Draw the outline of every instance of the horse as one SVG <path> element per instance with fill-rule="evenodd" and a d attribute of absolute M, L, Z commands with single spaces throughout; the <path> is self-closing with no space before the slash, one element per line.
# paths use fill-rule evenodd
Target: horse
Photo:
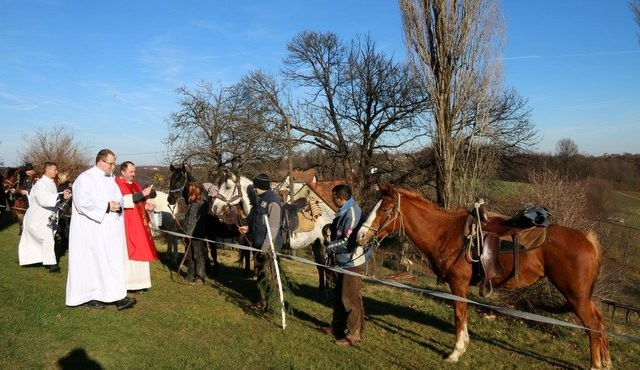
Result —
<path fill-rule="evenodd" d="M 179 231 L 179 226 L 176 218 L 179 210 L 177 204 L 170 208 L 168 201 L 168 195 L 170 194 L 160 191 L 156 191 L 156 197 L 146 201 L 155 205 L 154 212 L 161 214 L 161 225 L 153 225 L 156 227 L 152 229 L 152 235 L 155 237 L 159 236 L 162 230 L 177 232 Z M 167 253 L 174 263 L 178 263 L 178 250 L 179 238 L 173 234 L 163 233 L 167 244 Z"/>
<path fill-rule="evenodd" d="M 19 167 L 17 168 L 9 168 L 6 173 L 3 180 L 3 191 L 6 192 L 7 200 L 7 205 L 12 209 L 14 217 L 18 222 L 20 226 L 20 233 L 22 230 L 22 225 L 25 213 L 29 205 L 28 196 L 21 194 L 21 187 L 25 180 L 23 169 Z M 35 183 L 36 177 L 34 176 L 30 179 L 32 183 Z M 9 193 L 10 189 L 15 189 L 14 193 Z"/>
<path fill-rule="evenodd" d="M 186 203 L 188 190 L 186 185 L 191 182 L 197 182 L 193 176 L 187 169 L 185 163 L 178 167 L 176 167 L 171 163 L 170 168 L 172 174 L 169 181 L 170 189 L 167 198 L 168 205 L 175 205 L 179 196 L 182 196 Z M 225 236 L 231 233 L 220 220 L 223 219 L 210 212 L 207 218 L 200 221 L 207 224 L 203 227 L 207 232 L 206 238 L 211 240 Z M 209 274 L 216 275 L 219 268 L 219 263 L 217 257 L 217 245 L 214 243 L 207 243 L 212 260 L 213 267 Z M 205 190 L 205 196 L 210 205 L 212 199 L 215 195 L 215 187 L 209 183 L 204 184 L 200 184 Z"/>
<path fill-rule="evenodd" d="M 3 187 L 0 192 L 0 216 L 5 212 L 8 206 L 7 195 L 5 191 L 4 187 Z M 4 175 L 0 173 L 0 184 L 4 184 Z"/>
<path fill-rule="evenodd" d="M 252 181 L 247 178 L 227 169 L 222 174 L 218 184 L 218 192 L 212 205 L 212 211 L 220 217 L 224 217 L 225 212 L 236 207 L 248 214 L 257 196 L 254 191 Z M 323 240 L 326 238 L 322 228 L 333 221 L 334 212 L 329 207 L 313 204 L 317 209 L 313 216 L 304 221 L 312 228 L 307 227 L 304 231 L 289 230 L 282 227 L 286 234 L 285 241 L 285 247 L 293 250 L 307 247 L 311 245 L 316 263 L 325 263 L 326 255 Z M 320 294 L 324 295 L 327 284 L 328 271 L 320 266 L 318 268 Z M 284 205 L 283 210 L 292 206 Z M 294 214 L 301 212 L 290 211 Z M 309 209 L 313 205 L 309 204 Z M 305 206 L 297 206 L 303 208 Z"/>
<path fill-rule="evenodd" d="M 594 233 L 581 231 L 551 223 L 547 229 L 547 238 L 540 247 L 519 253 L 519 260 L 512 254 L 499 254 L 499 260 L 505 270 L 512 272 L 495 278 L 495 288 L 519 288 L 533 283 L 546 276 L 565 298 L 570 308 L 586 328 L 590 343 L 591 365 L 593 369 L 611 368 L 611 361 L 603 317 L 590 298 L 599 273 L 602 257 L 600 245 Z M 426 256 L 438 278 L 448 283 L 452 294 L 466 299 L 472 278 L 472 265 L 466 257 L 468 245 L 463 230 L 470 214 L 465 210 L 453 211 L 442 209 L 413 191 L 394 187 L 389 184 L 380 184 L 381 198 L 357 233 L 357 240 L 360 245 L 376 242 L 393 232 L 405 233 Z M 456 362 L 466 350 L 470 342 L 467 325 L 467 301 L 455 301 L 454 308 L 456 342 L 452 353 L 446 358 L 446 362 Z"/>
<path fill-rule="evenodd" d="M 255 192 L 252 190 L 253 186 L 251 180 L 228 169 L 225 169 L 218 180 L 217 185 L 217 190 L 212 202 L 211 207 L 212 213 L 225 222 L 239 226 L 243 226 L 247 224 L 247 218 L 256 196 Z M 251 257 L 250 251 L 246 250 L 241 250 L 238 262 L 244 265 L 244 274 L 249 275 L 251 271 L 250 263 Z M 242 236 L 236 241 L 242 245 L 248 245 L 250 244 L 246 236 Z"/>

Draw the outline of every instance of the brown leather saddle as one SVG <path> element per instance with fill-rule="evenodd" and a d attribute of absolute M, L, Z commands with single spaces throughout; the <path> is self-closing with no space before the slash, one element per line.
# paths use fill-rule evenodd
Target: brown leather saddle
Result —
<path fill-rule="evenodd" d="M 307 198 L 302 197 L 295 200 L 291 204 L 282 204 L 283 218 L 283 224 L 282 228 L 284 232 L 291 233 L 297 231 L 300 226 L 299 214 L 309 206 Z"/>
<path fill-rule="evenodd" d="M 475 257 L 479 260 L 483 273 L 483 279 L 485 283 L 494 278 L 503 276 L 505 272 L 499 260 L 499 253 L 514 253 L 514 278 L 518 279 L 519 263 L 519 253 L 528 251 L 542 246 L 546 239 L 550 215 L 549 211 L 541 206 L 529 206 L 511 217 L 486 211 L 485 206 L 481 203 L 475 207 L 467 221 L 465 228 L 465 234 L 470 240 L 473 233 L 483 236 L 480 242 L 480 255 Z"/>

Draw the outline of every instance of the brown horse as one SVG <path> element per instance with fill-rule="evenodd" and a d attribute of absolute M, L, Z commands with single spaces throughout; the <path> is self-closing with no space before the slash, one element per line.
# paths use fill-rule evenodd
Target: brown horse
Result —
<path fill-rule="evenodd" d="M 519 269 L 517 274 L 506 274 L 495 279 L 496 287 L 515 288 L 526 286 L 546 276 L 565 298 L 569 306 L 586 328 L 590 343 L 591 365 L 594 369 L 610 368 L 611 362 L 603 317 L 590 299 L 599 271 L 601 260 L 600 246 L 594 234 L 552 224 L 548 227 L 546 240 L 542 246 L 519 255 Z M 450 211 L 438 207 L 415 192 L 393 187 L 383 183 L 380 188 L 382 198 L 377 204 L 358 233 L 358 243 L 364 244 L 393 232 L 404 232 L 421 251 L 427 256 L 436 275 L 447 282 L 453 294 L 466 298 L 472 275 L 472 266 L 466 257 L 466 244 L 463 230 L 469 214 L 466 210 Z M 469 342 L 467 323 L 467 302 L 455 301 L 454 308 L 456 343 L 453 351 L 446 360 L 455 363 L 467 349 Z M 510 254 L 500 254 L 499 258 L 506 271 L 514 272 L 514 256 Z"/>
<path fill-rule="evenodd" d="M 21 170 L 21 168 L 9 168 L 2 182 L 4 192 L 6 192 L 8 206 L 11 207 L 14 217 L 18 222 L 22 231 L 22 224 L 26 210 L 29 206 L 28 197 L 21 194 L 21 186 L 24 182 L 24 176 L 27 176 Z M 35 177 L 28 180 L 35 184 L 35 180 L 38 178 L 34 176 Z M 10 193 L 11 188 L 15 190 L 15 193 Z"/>

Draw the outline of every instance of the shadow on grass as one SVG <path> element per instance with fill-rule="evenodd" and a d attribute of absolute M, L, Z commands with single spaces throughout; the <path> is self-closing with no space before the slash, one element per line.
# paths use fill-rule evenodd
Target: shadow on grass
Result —
<path fill-rule="evenodd" d="M 100 370 L 104 368 L 96 361 L 90 358 L 86 352 L 83 348 L 75 348 L 64 357 L 59 359 L 58 362 L 60 369 L 65 370 Z"/>
<path fill-rule="evenodd" d="M 377 326 L 390 333 L 412 341 L 426 349 L 439 354 L 444 358 L 448 356 L 455 343 L 455 338 L 453 320 L 446 321 L 427 312 L 365 296 L 363 300 L 367 324 Z M 218 289 L 225 299 L 240 308 L 246 313 L 256 316 L 266 316 L 275 312 L 267 312 L 254 308 L 253 303 L 258 299 L 258 290 L 255 279 L 247 278 L 244 272 L 244 268 L 239 264 L 230 265 L 220 264 L 219 274 L 213 279 L 213 288 Z M 534 350 L 524 348 L 507 340 L 498 339 L 471 331 L 471 341 L 479 341 L 504 350 L 518 353 L 550 366 L 571 369 L 580 368 L 561 359 L 548 357 L 545 353 L 538 353 Z M 333 291 L 324 299 L 318 299 L 318 286 L 302 283 L 298 283 L 289 289 L 289 293 L 301 298 L 318 303 L 330 309 L 333 307 Z M 323 326 L 329 326 L 327 322 L 316 317 L 299 305 L 291 304 L 291 299 L 287 304 L 287 312 L 298 319 L 304 325 L 312 329 Z M 416 324 L 430 327 L 442 332 L 450 333 L 450 342 L 445 343 L 432 338 L 425 338 L 423 333 L 410 329 Z M 159 253 L 160 261 L 176 274 L 178 264 L 165 253 Z M 401 320 L 410 322 L 411 326 L 403 326 L 384 318 L 391 315 Z M 435 298 L 434 300 L 451 306 L 451 302 Z M 589 350 L 585 338 L 585 345 L 584 350 Z M 475 347 L 471 343 L 470 351 Z M 474 322 L 469 322 L 471 328 Z"/>

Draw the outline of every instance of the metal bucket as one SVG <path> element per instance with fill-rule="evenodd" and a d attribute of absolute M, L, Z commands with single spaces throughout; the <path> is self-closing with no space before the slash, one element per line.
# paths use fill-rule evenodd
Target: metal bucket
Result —
<path fill-rule="evenodd" d="M 152 212 L 151 215 L 151 220 L 154 225 L 159 228 L 160 227 L 162 226 L 162 213 L 160 212 Z"/>

